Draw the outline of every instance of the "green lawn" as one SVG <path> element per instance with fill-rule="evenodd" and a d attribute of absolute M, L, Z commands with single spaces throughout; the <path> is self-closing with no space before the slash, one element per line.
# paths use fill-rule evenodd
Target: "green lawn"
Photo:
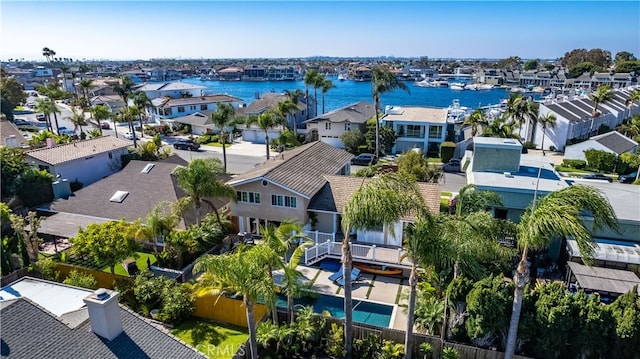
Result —
<path fill-rule="evenodd" d="M 210 142 L 212 143 L 208 143 L 205 145 L 209 146 L 222 148 L 222 144 L 218 142 Z M 226 143 L 225 146 L 227 148 L 231 147 L 231 145 L 230 143 Z"/>
<path fill-rule="evenodd" d="M 137 252 L 138 256 L 139 256 L 136 260 L 137 267 L 141 270 L 147 269 L 148 265 L 147 262 L 147 258 L 149 258 L 152 265 L 156 262 L 156 258 L 154 254 L 150 253 Z M 115 274 L 126 276 L 129 276 L 122 264 L 115 265 Z M 110 266 L 104 266 L 101 270 L 105 272 L 110 272 Z"/>
<path fill-rule="evenodd" d="M 248 329 L 192 317 L 171 330 L 170 333 L 203 353 L 210 358 L 232 358 L 239 348 L 248 338 Z"/>

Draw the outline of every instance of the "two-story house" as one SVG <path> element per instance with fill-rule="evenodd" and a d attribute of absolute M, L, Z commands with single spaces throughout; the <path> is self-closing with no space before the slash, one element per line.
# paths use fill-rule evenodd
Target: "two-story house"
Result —
<path fill-rule="evenodd" d="M 288 100 L 287 95 L 282 93 L 265 93 L 251 103 L 244 110 L 246 115 L 259 115 L 270 109 L 277 109 L 278 103 Z M 286 125 L 290 128 L 298 130 L 304 128 L 303 122 L 307 117 L 307 111 L 314 113 L 315 109 L 312 98 L 310 107 L 307 106 L 307 99 L 300 97 L 297 104 L 299 110 L 294 113 L 288 113 L 286 116 Z M 243 140 L 255 143 L 265 143 L 264 131 L 256 126 L 252 125 L 242 129 Z M 269 130 L 269 138 L 277 138 L 281 132 L 281 128 L 273 128 Z"/>
<path fill-rule="evenodd" d="M 190 97 L 198 97 L 203 96 L 206 87 L 198 85 L 181 82 L 171 82 L 167 83 L 146 83 L 137 88 L 136 91 L 142 91 L 151 99 L 163 97 L 179 98 Z"/>
<path fill-rule="evenodd" d="M 359 131 L 364 134 L 366 130 L 366 122 L 370 119 L 375 117 L 375 106 L 369 102 L 365 101 L 361 101 L 332 111 L 316 117 L 304 122 L 307 126 L 307 138 L 312 141 L 318 140 L 339 148 L 344 148 L 341 138 L 342 134 L 349 131 Z"/>
<path fill-rule="evenodd" d="M 395 106 L 386 108 L 384 117 L 382 119 L 382 125 L 391 126 L 396 133 L 398 137 L 394 146 L 391 152 L 397 154 L 406 152 L 416 148 L 429 155 L 436 157 L 439 155 L 440 147 L 446 138 L 448 109 L 424 107 L 403 107 Z"/>
<path fill-rule="evenodd" d="M 228 103 L 237 109 L 243 100 L 232 96 L 226 95 L 218 94 L 205 96 L 176 98 L 166 97 L 157 98 L 152 100 L 151 116 L 153 120 L 158 121 L 173 123 L 175 118 L 190 115 L 202 111 L 212 111 L 216 110 L 219 103 Z"/>

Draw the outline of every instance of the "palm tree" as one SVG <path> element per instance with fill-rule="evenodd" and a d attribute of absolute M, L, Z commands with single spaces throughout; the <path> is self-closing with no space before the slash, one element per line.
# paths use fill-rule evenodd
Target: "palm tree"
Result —
<path fill-rule="evenodd" d="M 132 96 L 135 84 L 129 77 L 125 76 L 121 76 L 120 82 L 113 85 L 113 89 L 116 94 L 121 97 L 125 105 L 125 106 L 129 106 L 128 103 L 129 98 Z M 132 121 L 132 118 L 129 116 L 127 119 L 129 126 L 129 130 L 133 135 L 135 132 Z M 134 134 L 133 139 L 134 143 L 134 147 L 137 147 L 136 138 Z M 113 131 L 116 131 L 115 127 Z"/>
<path fill-rule="evenodd" d="M 330 90 L 336 87 L 330 79 L 324 79 L 321 84 L 320 89 L 321 87 L 322 97 L 322 112 L 324 115 L 325 111 L 325 94 Z"/>
<path fill-rule="evenodd" d="M 548 113 L 548 114 L 540 116 L 537 121 L 542 127 L 543 131 L 543 135 L 541 145 L 543 157 L 545 155 L 544 142 L 545 137 L 547 128 L 555 128 L 557 119 L 555 115 L 552 113 Z"/>
<path fill-rule="evenodd" d="M 50 101 L 45 101 L 41 99 L 36 99 L 36 106 L 33 108 L 38 112 L 44 113 L 47 124 L 48 130 L 53 133 L 52 123 L 51 122 L 50 114 L 55 113 L 60 113 L 60 111 L 54 103 Z M 57 127 L 57 122 L 56 125 Z"/>
<path fill-rule="evenodd" d="M 515 133 L 515 128 L 519 126 L 517 122 L 507 122 L 506 117 L 500 117 L 493 120 L 483 131 L 482 136 L 487 137 L 512 138 L 519 138 L 519 135 Z"/>
<path fill-rule="evenodd" d="M 76 112 L 76 109 L 72 107 L 72 116 L 67 118 L 73 123 L 74 127 L 74 132 L 78 130 L 79 128 L 79 133 L 82 133 L 82 126 L 87 125 L 86 119 L 84 115 L 85 114 L 80 114 Z"/>
<path fill-rule="evenodd" d="M 240 247 L 234 254 L 212 255 L 204 255 L 196 260 L 193 271 L 197 273 L 204 273 L 201 277 L 202 284 L 216 290 L 219 295 L 227 293 L 241 295 L 246 311 L 250 341 L 251 358 L 258 359 L 258 354 L 256 336 L 256 322 L 253 309 L 259 299 L 272 297 L 276 287 L 264 269 L 277 255 L 269 248 L 265 246 L 252 246 L 250 247 Z"/>
<path fill-rule="evenodd" d="M 112 114 L 105 105 L 97 105 L 92 107 L 90 111 L 94 119 L 99 130 L 102 136 L 102 129 L 101 122 L 112 118 Z M 117 139 L 118 136 L 117 131 L 114 131 Z M 115 122 L 115 117 L 114 120 L 114 130 L 116 125 Z"/>
<path fill-rule="evenodd" d="M 482 126 L 486 126 L 489 124 L 484 113 L 480 109 L 476 109 L 471 115 L 464 120 L 463 125 L 466 126 L 471 126 L 472 130 L 472 137 L 476 136 L 478 131 L 478 127 Z"/>
<path fill-rule="evenodd" d="M 226 131 L 226 127 L 234 125 L 235 121 L 235 111 L 232 105 L 227 103 L 220 103 L 217 108 L 215 112 L 211 114 L 211 118 L 214 125 L 220 129 L 220 138 L 222 142 L 224 172 L 226 173 L 227 169 L 226 144 L 227 135 Z"/>
<path fill-rule="evenodd" d="M 410 95 L 410 92 L 406 84 L 398 79 L 394 74 L 390 72 L 388 68 L 376 66 L 373 70 L 371 79 L 372 83 L 372 95 L 376 111 L 376 129 L 375 154 L 376 156 L 380 154 L 380 125 L 379 120 L 380 100 L 380 96 L 385 93 L 400 89 L 407 91 Z"/>
<path fill-rule="evenodd" d="M 176 228 L 180 221 L 185 210 L 190 203 L 188 198 L 180 198 L 177 202 L 161 201 L 147 214 L 145 222 L 147 226 L 143 227 L 146 231 L 145 236 L 147 239 L 151 239 L 154 244 L 154 252 L 157 248 L 157 243 L 163 242 L 166 237 Z"/>
<path fill-rule="evenodd" d="M 296 90 L 284 90 L 284 93 L 287 97 L 294 105 L 298 106 L 299 103 L 299 99 L 304 96 L 304 92 L 299 89 L 294 89 Z M 299 110 L 299 107 L 297 107 L 295 111 L 291 113 L 291 114 L 293 118 L 294 132 L 297 136 L 297 118 L 296 114 Z M 306 111 L 308 112 L 308 104 L 305 104 L 307 107 Z"/>
<path fill-rule="evenodd" d="M 284 118 L 283 127 L 286 122 L 287 116 L 291 115 L 294 120 L 294 133 L 298 134 L 297 133 L 295 119 L 295 114 L 299 109 L 297 105 L 293 103 L 290 99 L 286 99 L 286 100 L 278 102 L 276 107 L 276 111 L 278 115 Z"/>
<path fill-rule="evenodd" d="M 529 141 L 528 136 L 528 122 L 535 122 L 537 118 L 538 107 L 536 103 L 526 98 L 521 93 L 513 93 L 510 97 L 507 103 L 507 110 L 505 111 L 505 115 L 510 118 L 514 123 L 518 123 L 519 127 L 518 137 L 520 140 L 522 128 L 526 126 L 525 138 L 525 142 Z"/>
<path fill-rule="evenodd" d="M 284 293 L 287 298 L 287 307 L 289 318 L 289 324 L 294 323 L 295 321 L 294 298 L 300 297 L 303 292 L 303 289 L 308 285 L 301 284 L 300 281 L 303 277 L 302 273 L 296 269 L 297 268 L 307 247 L 312 245 L 312 242 L 308 241 L 309 242 L 304 242 L 294 249 L 289 258 L 285 261 L 283 269 L 284 273 L 282 284 Z"/>
<path fill-rule="evenodd" d="M 66 76 L 66 72 L 69 71 L 70 68 L 64 64 L 60 64 L 60 69 L 63 75 L 63 82 L 65 91 L 69 91 L 68 89 Z"/>
<path fill-rule="evenodd" d="M 306 71 L 304 78 L 305 88 L 305 95 L 307 107 L 307 121 L 310 117 L 309 104 L 309 86 L 313 86 L 315 91 L 320 80 L 318 80 L 321 75 L 314 69 L 309 69 L 311 70 Z M 314 96 L 314 98 L 316 109 L 315 115 L 317 115 L 317 96 Z"/>
<path fill-rule="evenodd" d="M 50 64 L 52 62 L 53 58 L 56 54 L 55 51 L 52 50 L 47 47 L 44 47 L 42 50 L 42 54 L 47 60 Z"/>
<path fill-rule="evenodd" d="M 590 94 L 590 98 L 594 103 L 594 107 L 592 115 L 594 118 L 599 116 L 598 105 L 603 103 L 612 99 L 613 93 L 610 86 L 607 85 L 603 85 L 598 87 L 596 91 Z"/>
<path fill-rule="evenodd" d="M 257 116 L 251 116 L 247 118 L 245 122 L 247 127 L 249 127 L 253 124 L 256 124 L 260 129 L 264 131 L 265 135 L 266 155 L 267 161 L 270 157 L 269 139 L 268 132 L 269 130 L 283 124 L 283 118 L 276 113 L 273 109 L 270 109 Z"/>
<path fill-rule="evenodd" d="M 353 229 L 359 230 L 383 225 L 393 229 L 392 225 L 402 217 L 411 213 L 421 212 L 425 207 L 424 200 L 418 191 L 416 183 L 396 174 L 385 174 L 366 183 L 363 178 L 363 185 L 353 194 L 344 207 L 341 226 L 345 237 L 342 243 L 342 255 L 343 271 L 345 278 L 351 278 L 352 260 L 350 240 L 350 234 Z M 353 336 L 352 329 L 352 294 L 351 281 L 346 280 L 344 284 L 345 340 L 346 357 L 351 358 Z M 373 212 L 371 208 L 377 208 Z"/>
<path fill-rule="evenodd" d="M 206 197 L 213 198 L 224 198 L 236 200 L 236 191 L 230 186 L 218 179 L 221 175 L 225 173 L 222 164 L 219 159 L 213 158 L 195 159 L 191 161 L 187 167 L 179 167 L 174 170 L 178 185 L 189 195 L 193 201 L 196 213 L 196 223 L 200 225 L 202 201 L 206 203 L 213 209 L 220 227 L 224 228 L 223 224 L 217 209 Z"/>
<path fill-rule="evenodd" d="M 640 104 L 640 89 L 636 89 L 631 92 L 630 97 L 627 101 L 627 107 L 628 105 L 630 109 L 634 102 Z"/>
<path fill-rule="evenodd" d="M 147 115 L 147 108 L 153 105 L 151 100 L 144 91 L 136 91 L 133 95 L 133 104 L 137 107 L 138 111 L 139 117 L 138 117 L 141 129 L 141 137 L 144 137 L 144 132 L 142 116 L 144 114 L 145 118 Z"/>
<path fill-rule="evenodd" d="M 513 358 L 516 346 L 517 332 L 523 301 L 524 289 L 530 272 L 527 265 L 528 250 L 546 249 L 553 239 L 560 237 L 570 237 L 576 240 L 583 260 L 586 264 L 591 264 L 595 244 L 590 232 L 581 219 L 582 213 L 589 213 L 593 219 L 593 229 L 607 227 L 617 229 L 617 219 L 613 209 L 607 200 L 596 188 L 582 185 L 575 185 L 552 193 L 537 201 L 537 185 L 532 204 L 521 218 L 521 222 L 517 226 L 517 236 L 518 246 L 522 253 L 514 277 L 515 286 L 512 312 L 505 351 L 505 359 Z"/>
<path fill-rule="evenodd" d="M 53 113 L 54 117 L 54 121 L 56 126 L 56 132 L 59 136 L 57 114 L 61 113 L 60 112 L 56 104 L 56 100 L 60 100 L 63 99 L 68 98 L 70 94 L 68 92 L 60 90 L 58 83 L 50 83 L 45 86 L 39 86 L 38 91 L 43 94 L 49 98 L 51 105 L 56 109 L 48 113 Z"/>

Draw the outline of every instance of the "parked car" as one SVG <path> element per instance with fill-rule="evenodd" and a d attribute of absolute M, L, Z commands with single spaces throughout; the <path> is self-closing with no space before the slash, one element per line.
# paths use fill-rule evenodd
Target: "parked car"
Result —
<path fill-rule="evenodd" d="M 612 177 L 597 173 L 595 173 L 591 174 L 584 175 L 580 178 L 586 179 L 603 180 L 604 180 L 609 182 L 610 184 L 613 180 Z"/>
<path fill-rule="evenodd" d="M 14 120 L 13 122 L 15 126 L 29 126 L 32 124 L 24 119 L 18 118 L 14 118 Z"/>
<path fill-rule="evenodd" d="M 176 149 L 188 150 L 195 151 L 199 149 L 200 148 L 200 144 L 192 140 L 188 139 L 181 139 L 174 143 L 173 146 Z"/>
<path fill-rule="evenodd" d="M 364 153 L 357 156 L 351 159 L 351 164 L 356 165 L 363 165 L 367 166 L 371 164 L 376 164 L 377 162 L 377 157 L 372 154 L 368 153 Z"/>
<path fill-rule="evenodd" d="M 134 133 L 129 132 L 125 132 L 123 136 L 124 136 L 125 139 L 128 139 L 133 140 L 134 138 L 134 136 L 136 140 L 140 138 Z"/>
<path fill-rule="evenodd" d="M 100 128 L 103 129 L 110 129 L 110 124 L 107 122 L 101 122 L 100 124 Z"/>
<path fill-rule="evenodd" d="M 74 135 L 75 131 L 72 130 L 65 127 L 65 126 L 61 126 L 57 128 L 59 134 L 61 135 L 65 134 L 70 135 Z"/>
<path fill-rule="evenodd" d="M 452 159 L 442 166 L 443 171 L 446 172 L 460 172 L 461 168 L 461 161 L 458 159 Z"/>
<path fill-rule="evenodd" d="M 36 119 L 39 121 L 45 121 L 45 115 L 41 113 L 37 113 L 39 114 L 36 114 Z"/>
<path fill-rule="evenodd" d="M 632 183 L 636 180 L 637 176 L 637 172 L 632 172 L 632 173 L 621 175 L 618 177 L 618 181 L 621 183 Z"/>

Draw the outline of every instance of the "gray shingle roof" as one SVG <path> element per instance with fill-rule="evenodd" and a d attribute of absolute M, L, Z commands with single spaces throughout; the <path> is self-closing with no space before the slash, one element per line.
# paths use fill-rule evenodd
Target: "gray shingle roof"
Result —
<path fill-rule="evenodd" d="M 600 135 L 592 137 L 591 140 L 593 140 L 608 148 L 614 152 L 619 155 L 626 152 L 632 151 L 634 147 L 638 147 L 638 143 L 630 139 L 616 131 L 612 131 L 607 133 Z"/>
<path fill-rule="evenodd" d="M 374 105 L 366 101 L 361 101 L 329 112 L 304 122 L 306 123 L 313 122 L 328 121 L 334 123 L 339 123 L 346 122 L 362 124 L 363 123 L 375 116 L 375 110 Z"/>
<path fill-rule="evenodd" d="M 79 141 L 64 145 L 58 145 L 52 148 L 44 148 L 33 150 L 26 152 L 26 156 L 42 161 L 51 165 L 55 165 L 104 153 L 120 149 L 126 148 L 131 145 L 130 141 L 110 136 L 104 136 L 86 140 Z"/>
<path fill-rule="evenodd" d="M 204 126 L 202 125 L 212 124 L 211 115 L 214 111 L 206 110 L 207 111 L 202 111 L 192 114 L 184 116 L 174 118 L 173 120 L 176 122 L 193 125 L 199 125 Z"/>
<path fill-rule="evenodd" d="M 337 174 L 353 157 L 350 153 L 319 141 L 316 141 L 282 153 L 267 161 L 250 171 L 233 178 L 228 182 L 233 186 L 263 178 L 269 181 L 276 183 L 304 196 L 310 198 L 320 190 L 327 181 L 321 176 Z"/>
<path fill-rule="evenodd" d="M 167 358 L 203 358 L 204 356 L 174 337 L 150 325 L 137 315 L 122 307 L 120 311 L 124 332 L 110 342 L 93 333 L 87 315 L 82 323 L 72 328 L 53 315 L 27 299 L 23 298 L 3 303 L 1 311 L 2 321 L 2 357 L 31 359 L 32 358 Z"/>
<path fill-rule="evenodd" d="M 236 97 L 231 96 L 222 94 L 217 94 L 213 95 L 201 96 L 195 97 L 191 97 L 179 98 L 175 99 L 167 97 L 158 98 L 153 101 L 154 106 L 158 106 L 155 101 L 160 99 L 164 100 L 159 107 L 167 108 L 171 107 L 180 106 L 199 105 L 203 104 L 218 103 L 240 102 L 243 100 Z"/>

